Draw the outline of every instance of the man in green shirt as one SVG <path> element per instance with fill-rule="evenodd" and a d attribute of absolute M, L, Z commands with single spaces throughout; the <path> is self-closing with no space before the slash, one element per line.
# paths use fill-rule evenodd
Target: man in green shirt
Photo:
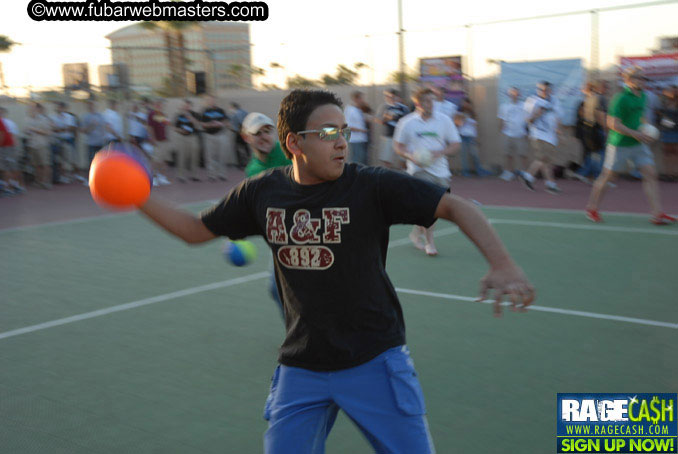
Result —
<path fill-rule="evenodd" d="M 250 113 L 244 118 L 242 126 L 241 135 L 252 151 L 252 157 L 245 169 L 246 176 L 250 177 L 269 169 L 282 166 L 290 165 L 291 161 L 285 156 L 276 137 L 277 132 L 273 121 L 265 115 L 260 113 Z"/>
<path fill-rule="evenodd" d="M 618 172 L 625 169 L 627 161 L 631 160 L 641 173 L 643 180 L 643 188 L 650 204 L 652 214 L 651 223 L 658 225 L 665 225 L 677 222 L 676 218 L 669 216 L 662 211 L 656 169 L 653 156 L 647 144 L 651 143 L 654 139 L 640 130 L 644 122 L 643 114 L 645 110 L 646 97 L 643 91 L 645 78 L 640 67 L 634 66 L 624 70 L 623 77 L 625 85 L 624 90 L 616 95 L 611 102 L 607 117 L 607 125 L 609 130 L 603 171 L 594 183 L 586 210 L 586 215 L 589 220 L 598 223 L 602 221 L 598 208 L 609 182 L 615 179 Z"/>
<path fill-rule="evenodd" d="M 286 157 L 277 138 L 277 131 L 272 120 L 264 114 L 254 112 L 248 114 L 243 121 L 241 129 L 241 136 L 248 145 L 251 151 L 251 158 L 245 169 L 245 173 L 247 177 L 251 177 L 272 168 L 290 165 L 291 161 Z M 272 269 L 269 289 L 271 296 L 277 304 L 284 318 L 284 313 L 275 278 L 275 274 Z"/>

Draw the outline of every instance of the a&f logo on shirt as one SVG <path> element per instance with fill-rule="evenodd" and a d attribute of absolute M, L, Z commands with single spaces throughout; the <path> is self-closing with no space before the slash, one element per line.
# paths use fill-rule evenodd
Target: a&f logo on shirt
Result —
<path fill-rule="evenodd" d="M 286 267 L 291 269 L 322 270 L 328 269 L 334 262 L 334 254 L 330 248 L 321 244 L 341 244 L 341 225 L 350 223 L 349 208 L 322 208 L 322 218 L 312 218 L 308 210 L 302 209 L 296 210 L 292 218 L 293 224 L 288 234 L 285 224 L 286 209 L 268 208 L 266 215 L 266 233 L 269 244 L 284 245 L 278 249 L 277 254 L 278 260 Z M 324 228 L 321 235 L 319 231 L 324 221 Z M 288 245 L 290 238 L 294 245 Z"/>

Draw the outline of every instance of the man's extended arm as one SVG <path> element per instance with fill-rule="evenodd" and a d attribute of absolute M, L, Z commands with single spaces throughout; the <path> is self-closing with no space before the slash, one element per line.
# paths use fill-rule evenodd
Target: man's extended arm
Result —
<path fill-rule="evenodd" d="M 480 296 L 479 300 L 485 300 L 489 289 L 495 289 L 494 300 L 494 316 L 501 316 L 501 300 L 503 295 L 510 295 L 514 309 L 527 307 L 534 299 L 534 289 L 527 279 L 522 270 L 512 259 L 495 231 L 481 212 L 471 203 L 457 196 L 445 194 L 439 203 L 434 216 L 448 220 L 458 225 L 460 229 L 478 248 L 489 263 L 491 269 L 481 281 Z"/>
<path fill-rule="evenodd" d="M 168 232 L 190 244 L 197 244 L 209 241 L 218 237 L 210 231 L 198 217 L 191 213 L 177 208 L 169 204 L 154 197 L 150 197 L 140 209 L 142 213 Z"/>

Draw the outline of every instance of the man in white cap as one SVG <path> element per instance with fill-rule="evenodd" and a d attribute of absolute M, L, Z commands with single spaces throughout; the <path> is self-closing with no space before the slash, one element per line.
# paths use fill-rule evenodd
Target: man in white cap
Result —
<path fill-rule="evenodd" d="M 247 115 L 243 121 L 241 129 L 241 135 L 243 139 L 248 145 L 252 153 L 251 158 L 245 169 L 246 176 L 250 177 L 269 169 L 281 166 L 291 165 L 291 161 L 285 156 L 277 139 L 277 133 L 275 125 L 271 119 L 262 113 L 253 112 Z"/>
<path fill-rule="evenodd" d="M 252 177 L 260 173 L 272 168 L 290 165 L 291 161 L 286 157 L 277 138 L 277 131 L 274 122 L 267 116 L 261 113 L 254 112 L 248 114 L 243 120 L 241 128 L 241 136 L 248 145 L 251 151 L 251 158 L 245 169 L 245 173 L 247 177 Z M 271 277 L 269 285 L 269 289 L 271 296 L 277 304 L 282 314 L 284 313 L 282 304 L 275 279 L 275 273 L 271 269 Z"/>

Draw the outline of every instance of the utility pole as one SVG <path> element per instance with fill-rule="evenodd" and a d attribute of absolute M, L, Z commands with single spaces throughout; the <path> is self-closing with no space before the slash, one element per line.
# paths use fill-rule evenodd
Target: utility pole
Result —
<path fill-rule="evenodd" d="M 402 0 L 398 0 L 398 31 L 399 53 L 400 93 L 403 100 L 407 99 L 406 69 L 405 64 L 404 38 L 403 19 L 403 15 Z"/>
<path fill-rule="evenodd" d="M 597 78 L 599 74 L 599 10 L 591 10 L 591 40 L 590 47 L 591 45 L 590 54 L 590 72 L 593 79 Z"/>
<path fill-rule="evenodd" d="M 212 80 L 212 89 L 211 94 L 216 97 L 218 93 L 218 79 L 216 59 L 214 50 L 210 49 L 206 51 L 211 64 Z"/>

